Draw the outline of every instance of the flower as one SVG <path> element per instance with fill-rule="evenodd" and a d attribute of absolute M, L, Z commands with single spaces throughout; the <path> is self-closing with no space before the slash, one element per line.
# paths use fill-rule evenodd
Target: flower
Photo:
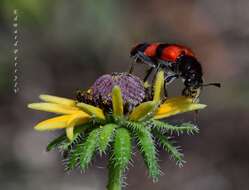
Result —
<path fill-rule="evenodd" d="M 77 126 L 88 122 L 91 118 L 96 117 L 105 121 L 105 113 L 100 108 L 71 99 L 48 95 L 39 95 L 41 100 L 45 101 L 45 103 L 33 103 L 28 105 L 29 108 L 42 111 L 50 112 L 63 115 L 46 120 L 39 123 L 35 126 L 35 130 L 42 131 L 60 129 L 65 128 L 67 136 L 71 141 L 73 138 L 73 129 Z M 113 105 L 113 114 L 120 116 L 124 114 L 124 105 L 127 104 L 137 105 L 143 101 L 145 97 L 144 87 L 142 85 L 141 81 L 136 77 L 130 74 L 119 73 L 115 73 L 111 75 L 104 75 L 98 79 L 96 81 L 92 87 L 91 87 L 94 99 L 93 101 L 95 104 L 100 96 L 107 105 Z M 159 108 L 157 103 L 160 99 L 163 83 L 163 72 L 159 72 L 154 87 L 155 91 L 153 101 L 147 101 L 134 108 L 130 115 L 128 115 L 129 120 L 137 121 L 152 112 L 154 113 L 153 118 L 158 119 L 163 119 L 167 117 L 181 113 L 205 108 L 207 105 L 193 103 L 191 98 L 189 98 L 182 96 L 171 98 L 162 103 Z"/>
<path fill-rule="evenodd" d="M 180 113 L 202 109 L 206 107 L 204 104 L 194 103 L 192 99 L 187 97 L 181 96 L 163 100 L 164 75 L 164 71 L 159 71 L 156 76 L 152 92 L 149 96 L 147 91 L 140 79 L 132 75 L 124 73 L 116 73 L 109 75 L 104 75 L 97 80 L 90 89 L 81 93 L 77 100 L 48 95 L 40 95 L 40 99 L 45 103 L 32 103 L 27 106 L 32 109 L 55 113 L 62 115 L 41 122 L 34 126 L 35 130 L 42 131 L 60 129 L 66 129 L 66 133 L 53 140 L 48 146 L 47 151 L 59 146 L 64 151 L 69 152 L 67 159 L 67 169 L 72 169 L 80 165 L 83 170 L 87 168 L 97 150 L 100 154 L 109 152 L 109 181 L 107 186 L 108 190 L 119 190 L 121 187 L 123 174 L 132 157 L 132 139 L 135 139 L 138 147 L 142 154 L 150 176 L 156 182 L 160 174 L 160 170 L 157 160 L 156 141 L 165 149 L 180 167 L 184 163 L 183 156 L 178 147 L 173 144 L 170 139 L 174 133 L 180 134 L 185 133 L 198 133 L 198 128 L 190 123 L 186 123 L 176 126 L 158 120 L 163 119 Z M 129 109 L 125 109 L 128 104 Z M 108 149 L 109 145 L 113 148 Z M 151 97 L 149 100 L 145 97 Z"/>

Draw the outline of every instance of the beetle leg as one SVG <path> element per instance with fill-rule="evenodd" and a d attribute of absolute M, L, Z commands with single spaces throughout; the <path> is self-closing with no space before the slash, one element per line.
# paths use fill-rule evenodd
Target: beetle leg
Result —
<path fill-rule="evenodd" d="M 199 114 L 198 110 L 195 110 L 194 113 L 194 124 L 197 125 L 198 123 L 198 112 Z"/>
<path fill-rule="evenodd" d="M 185 87 L 182 92 L 182 95 L 188 97 L 192 94 L 191 93 L 189 87 Z"/>
<path fill-rule="evenodd" d="M 82 102 L 82 92 L 84 91 L 78 90 L 76 92 L 76 99 L 78 102 Z"/>
<path fill-rule="evenodd" d="M 171 61 L 167 61 L 159 59 L 158 62 L 161 66 L 162 67 L 167 70 L 171 70 L 170 69 L 172 66 L 173 62 Z"/>
<path fill-rule="evenodd" d="M 145 83 L 151 74 L 154 68 L 155 67 L 150 67 L 152 68 L 148 69 L 144 78 L 143 80 Z"/>
<path fill-rule="evenodd" d="M 193 98 L 193 102 L 196 103 L 198 103 L 200 94 L 201 92 L 201 88 L 195 89 L 190 89 L 189 87 L 185 87 L 182 92 L 183 97 L 184 96 Z"/>
<path fill-rule="evenodd" d="M 155 67 L 155 60 L 150 57 L 149 57 L 145 55 L 143 54 L 145 53 L 139 52 L 138 51 L 137 55 L 140 60 L 144 63 L 152 67 Z"/>
<path fill-rule="evenodd" d="M 193 95 L 192 95 L 194 99 L 193 98 L 193 102 L 198 103 L 199 101 L 200 94 L 201 92 L 201 88 L 199 88 L 195 90 Z"/>
<path fill-rule="evenodd" d="M 170 84 L 176 79 L 179 77 L 177 74 L 167 74 L 165 78 L 165 85 L 169 85 Z"/>
<path fill-rule="evenodd" d="M 168 75 L 166 74 L 164 85 L 164 93 L 165 97 L 168 97 L 168 94 L 166 86 L 173 82 L 177 77 L 178 79 L 178 75 L 176 74 L 170 74 Z"/>
<path fill-rule="evenodd" d="M 132 61 L 130 65 L 129 74 L 133 74 L 132 73 L 134 69 L 134 61 Z"/>

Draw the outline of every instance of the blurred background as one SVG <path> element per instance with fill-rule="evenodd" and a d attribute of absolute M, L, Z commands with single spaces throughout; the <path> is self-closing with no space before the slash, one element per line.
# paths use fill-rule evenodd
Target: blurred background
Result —
<path fill-rule="evenodd" d="M 38 101 L 38 95 L 44 93 L 66 97 L 73 98 L 77 89 L 86 89 L 94 82 L 96 78 L 106 73 L 127 71 L 130 63 L 129 52 L 133 45 L 140 42 L 150 42 L 154 41 L 185 44 L 193 49 L 203 66 L 205 80 L 211 82 L 222 82 L 222 89 L 212 88 L 205 88 L 201 97 L 202 103 L 208 104 L 208 108 L 200 112 L 198 121 L 201 129 L 200 134 L 196 136 L 187 136 L 179 138 L 179 144 L 183 145 L 186 163 L 184 167 L 180 169 L 169 159 L 167 154 L 162 152 L 160 156 L 160 164 L 164 173 L 159 182 L 154 184 L 148 179 L 144 164 L 138 152 L 134 155 L 134 167 L 130 167 L 127 177 L 127 189 L 132 190 L 164 190 L 168 189 L 181 190 L 191 190 L 195 189 L 208 190 L 247 190 L 249 183 L 249 116 L 249 85 L 248 80 L 249 70 L 249 0 L 197 0 L 179 1 L 157 0 L 151 1 L 113 0 L 99 1 L 87 0 L 79 1 L 57 0 L 53 1 L 47 0 L 0 0 L 0 7 L 0 112 L 1 116 L 0 151 L 0 189 L 11 190 L 19 189 L 32 190 L 96 190 L 105 189 L 107 175 L 105 158 L 97 158 L 85 174 L 78 172 L 64 173 L 60 155 L 57 151 L 47 153 L 44 148 L 50 140 L 61 132 L 60 131 L 40 133 L 33 131 L 33 125 L 49 116 L 45 113 L 38 112 L 26 109 L 27 103 Z M 179 94 L 183 85 L 179 82 L 175 82 L 169 89 L 170 95 Z M 192 113 L 170 119 L 174 121 L 188 121 L 193 119 Z M 147 67 L 139 65 L 134 72 L 140 76 Z M 18 40 L 18 52 L 14 53 L 16 40 Z M 15 20 L 15 8 L 19 19 Z M 19 57 L 15 66 L 15 55 Z M 15 40 L 15 30 L 17 30 L 17 39 Z"/>

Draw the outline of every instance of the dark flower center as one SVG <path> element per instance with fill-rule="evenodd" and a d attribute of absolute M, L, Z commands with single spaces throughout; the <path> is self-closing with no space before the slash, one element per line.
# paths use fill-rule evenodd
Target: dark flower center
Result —
<path fill-rule="evenodd" d="M 88 91 L 79 92 L 77 96 L 77 100 L 81 102 L 83 102 L 97 106 L 105 110 L 106 111 L 111 111 L 112 107 L 112 90 L 115 85 L 118 85 L 121 89 L 122 93 L 124 110 L 125 112 L 129 112 L 131 109 L 139 104 L 144 101 L 145 97 L 145 89 L 143 85 L 143 82 L 136 76 L 126 73 L 113 73 L 111 74 L 107 74 L 102 76 L 98 78 L 90 88 Z"/>

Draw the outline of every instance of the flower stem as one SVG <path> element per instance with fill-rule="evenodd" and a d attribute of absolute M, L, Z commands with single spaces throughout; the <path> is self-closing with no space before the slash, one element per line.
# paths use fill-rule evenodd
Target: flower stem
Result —
<path fill-rule="evenodd" d="M 108 182 L 107 189 L 110 190 L 121 190 L 122 188 L 121 189 L 122 183 L 122 169 L 118 166 L 115 167 L 114 164 L 110 163 L 109 166 L 109 171 Z"/>

